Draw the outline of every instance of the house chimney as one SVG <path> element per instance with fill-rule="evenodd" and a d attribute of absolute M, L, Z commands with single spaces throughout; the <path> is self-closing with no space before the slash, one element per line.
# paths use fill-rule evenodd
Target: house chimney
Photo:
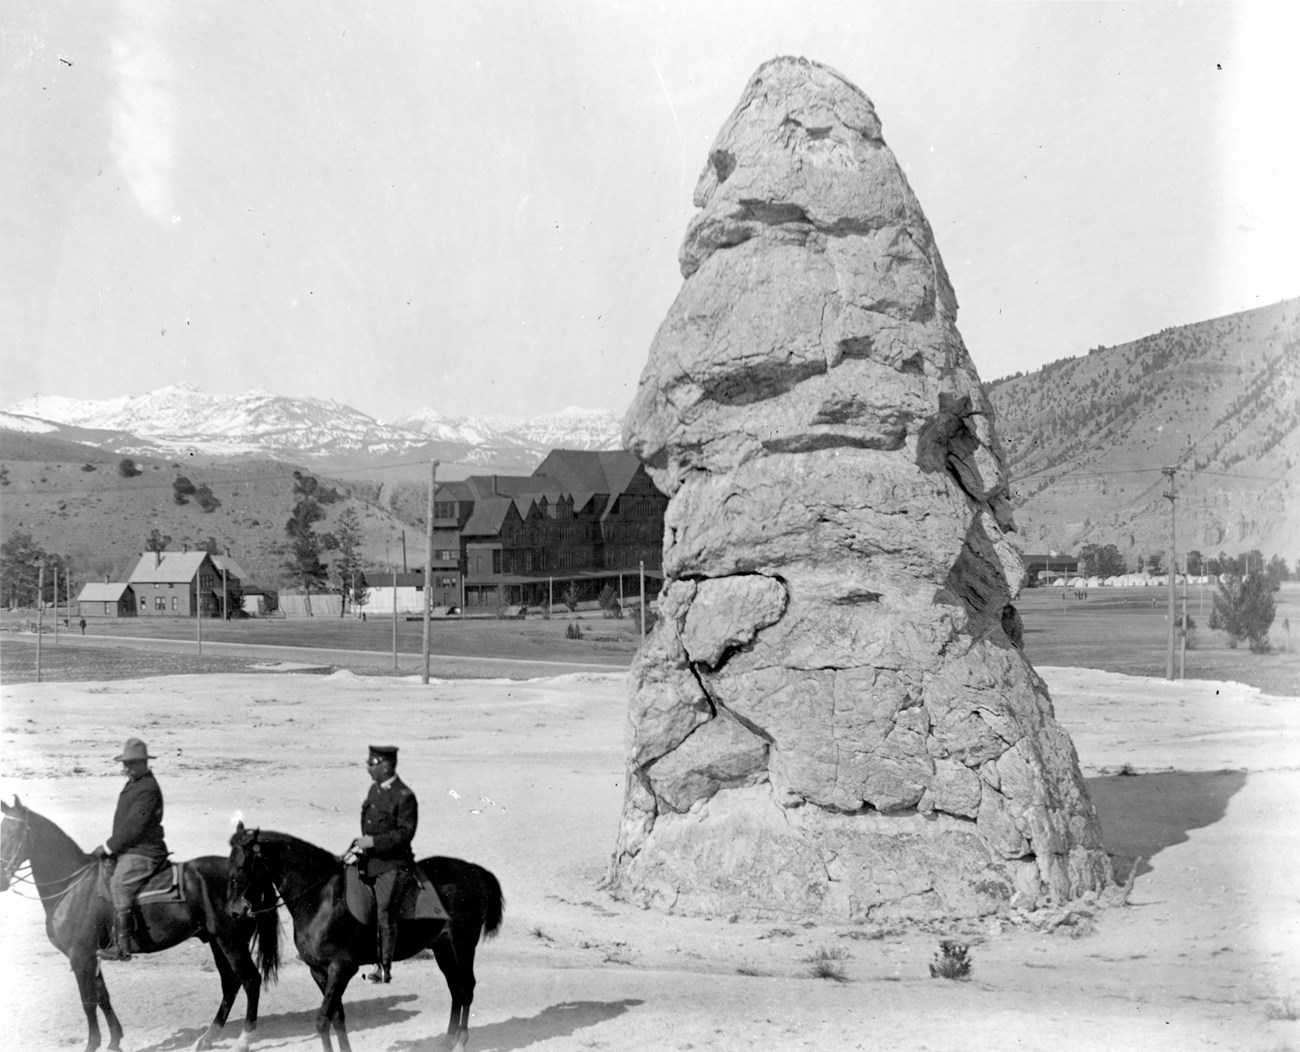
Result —
<path fill-rule="evenodd" d="M 155 561 L 155 570 L 160 566 L 161 558 L 161 553 L 156 550 L 154 551 Z"/>

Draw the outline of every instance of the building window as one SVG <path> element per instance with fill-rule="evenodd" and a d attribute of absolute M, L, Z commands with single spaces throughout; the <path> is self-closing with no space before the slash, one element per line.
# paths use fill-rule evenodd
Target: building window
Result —
<path fill-rule="evenodd" d="M 140 596 L 139 600 L 140 610 L 145 612 L 147 609 L 147 600 L 144 596 Z"/>
<path fill-rule="evenodd" d="M 111 604 L 105 601 L 104 606 L 104 615 L 111 615 L 113 611 L 112 612 Z"/>
<path fill-rule="evenodd" d="M 178 610 L 178 597 L 173 596 L 171 601 L 173 606 L 171 607 L 174 612 Z"/>
<path fill-rule="evenodd" d="M 161 612 L 165 612 L 166 608 L 166 604 L 165 597 L 160 596 L 156 598 L 155 609 Z"/>

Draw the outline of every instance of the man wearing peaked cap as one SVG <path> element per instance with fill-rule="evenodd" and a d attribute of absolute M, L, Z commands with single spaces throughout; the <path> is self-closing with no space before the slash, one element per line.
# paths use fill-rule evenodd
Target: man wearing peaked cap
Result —
<path fill-rule="evenodd" d="M 374 882 L 379 932 L 378 954 L 374 971 L 365 977 L 372 982 L 391 982 L 391 968 L 397 932 L 397 911 L 413 878 L 414 855 L 412 845 L 418 822 L 418 806 L 415 794 L 396 775 L 397 747 L 371 745 L 367 762 L 372 784 L 361 811 L 361 835 L 353 843 L 353 848 L 362 854 L 361 873 L 364 879 Z"/>
<path fill-rule="evenodd" d="M 142 740 L 132 737 L 127 740 L 120 755 L 115 758 L 121 764 L 128 779 L 118 798 L 111 835 L 104 844 L 94 849 L 95 858 L 112 860 L 110 887 L 115 913 L 111 947 L 98 951 L 105 960 L 130 960 L 130 940 L 134 899 L 138 890 L 165 861 L 168 855 L 162 823 L 164 808 L 161 790 L 148 762 L 152 758 Z"/>

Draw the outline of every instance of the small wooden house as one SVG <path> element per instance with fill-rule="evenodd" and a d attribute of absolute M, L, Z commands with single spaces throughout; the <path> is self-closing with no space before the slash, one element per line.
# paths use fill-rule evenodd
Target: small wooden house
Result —
<path fill-rule="evenodd" d="M 136 602 L 134 590 L 130 584 L 125 582 L 94 582 L 85 584 L 77 598 L 78 613 L 81 618 L 126 617 L 136 616 Z"/>
<path fill-rule="evenodd" d="M 181 552 L 145 552 L 127 578 L 135 592 L 136 608 L 140 616 L 194 617 L 201 607 L 203 617 L 220 617 L 222 612 L 222 577 L 209 554 L 202 550 Z"/>

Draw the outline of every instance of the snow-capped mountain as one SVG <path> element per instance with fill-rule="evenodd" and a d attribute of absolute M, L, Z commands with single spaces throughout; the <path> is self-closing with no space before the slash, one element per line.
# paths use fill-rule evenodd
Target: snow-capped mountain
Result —
<path fill-rule="evenodd" d="M 372 461 L 431 455 L 468 464 L 535 463 L 552 448 L 615 449 L 620 447 L 621 423 L 611 411 L 569 408 L 559 413 L 531 419 L 496 417 L 480 420 L 447 417 L 427 408 L 397 423 L 386 423 L 334 400 L 277 396 L 258 389 L 234 396 L 209 394 L 189 384 L 178 384 L 140 395 L 103 400 L 84 400 L 42 395 L 16 403 L 0 416 L 0 429 L 55 432 L 70 440 L 90 442 L 120 453 L 145 456 L 195 453 L 213 456 L 264 455 L 311 461 Z"/>
<path fill-rule="evenodd" d="M 600 450 L 621 448 L 621 420 L 609 410 L 594 410 L 569 407 L 557 413 L 531 418 L 492 416 L 477 420 L 466 418 L 449 418 L 431 409 L 425 409 L 396 423 L 398 427 L 419 432 L 437 440 L 456 442 L 477 446 L 520 446 L 534 448 L 544 453 L 553 448 Z"/>

